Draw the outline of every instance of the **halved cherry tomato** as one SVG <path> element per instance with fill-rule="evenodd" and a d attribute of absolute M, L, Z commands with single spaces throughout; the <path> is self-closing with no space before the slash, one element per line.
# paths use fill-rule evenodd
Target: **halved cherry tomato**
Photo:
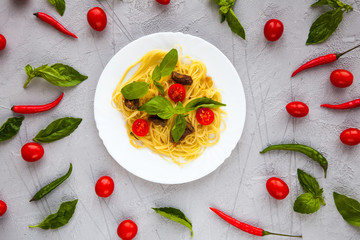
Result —
<path fill-rule="evenodd" d="M 276 19 L 269 19 L 271 20 L 267 21 L 264 27 L 264 32 L 265 38 L 269 41 L 276 41 L 282 36 L 284 29 L 283 23 L 280 20 Z"/>
<path fill-rule="evenodd" d="M 28 162 L 34 162 L 39 160 L 43 157 L 44 153 L 44 149 L 40 144 L 33 142 L 28 142 L 30 143 L 26 143 L 21 149 L 21 154 L 23 159 Z"/>
<path fill-rule="evenodd" d="M 304 117 L 309 113 L 309 109 L 307 105 L 304 103 L 299 101 L 295 101 L 287 104 L 286 109 L 287 111 L 291 116 L 301 118 L 299 117 Z"/>
<path fill-rule="evenodd" d="M 132 131 L 135 135 L 140 136 L 146 136 L 149 131 L 149 125 L 147 121 L 143 119 L 136 119 L 132 126 Z"/>
<path fill-rule="evenodd" d="M 93 29 L 97 31 L 103 31 L 105 28 L 107 24 L 107 16 L 103 9 L 102 9 L 98 7 L 94 7 L 88 11 L 87 18 L 88 22 Z"/>
<path fill-rule="evenodd" d="M 281 200 L 286 198 L 289 193 L 289 189 L 287 184 L 282 180 L 278 178 L 274 177 L 267 179 L 266 187 L 270 195 L 276 199 Z"/>
<path fill-rule="evenodd" d="M 132 240 L 137 234 L 138 228 L 136 224 L 131 220 L 125 220 L 119 224 L 117 231 L 118 236 L 123 240 Z"/>
<path fill-rule="evenodd" d="M 6 213 L 7 209 L 7 206 L 5 202 L 1 200 L 0 201 L 0 216 L 2 216 Z"/>
<path fill-rule="evenodd" d="M 333 85 L 340 88 L 345 88 L 350 86 L 353 82 L 353 75 L 350 71 L 343 69 L 337 69 L 333 71 L 330 76 L 330 80 Z"/>
<path fill-rule="evenodd" d="M 211 109 L 207 108 L 200 108 L 197 110 L 196 117 L 197 121 L 201 124 L 203 125 L 207 125 L 211 124 L 214 120 L 214 113 Z"/>
<path fill-rule="evenodd" d="M 182 102 L 185 98 L 186 94 L 186 91 L 183 85 L 179 84 L 175 84 L 171 85 L 168 91 L 168 94 L 171 100 L 172 100 L 176 103 L 180 101 Z"/>
<path fill-rule="evenodd" d="M 0 51 L 4 49 L 6 45 L 6 39 L 1 33 L 0 35 Z"/>
<path fill-rule="evenodd" d="M 106 198 L 110 196 L 113 193 L 114 189 L 114 182 L 112 178 L 108 176 L 102 176 L 97 182 L 95 186 L 95 190 L 96 194 L 100 197 Z"/>
<path fill-rule="evenodd" d="M 360 143 L 360 130 L 355 128 L 351 128 L 344 130 L 340 135 L 340 139 L 344 144 L 349 145 L 351 146 L 356 145 Z"/>
<path fill-rule="evenodd" d="M 157 2 L 163 5 L 166 5 L 170 3 L 170 0 L 156 0 Z"/>

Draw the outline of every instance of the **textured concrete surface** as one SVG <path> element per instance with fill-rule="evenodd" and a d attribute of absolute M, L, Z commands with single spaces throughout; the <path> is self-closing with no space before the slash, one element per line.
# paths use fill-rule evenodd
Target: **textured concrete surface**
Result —
<path fill-rule="evenodd" d="M 117 239 L 116 229 L 121 220 L 132 218 L 139 226 L 138 239 L 165 240 L 190 239 L 189 231 L 185 227 L 171 222 L 154 213 L 151 207 L 172 206 L 184 211 L 194 226 L 194 239 L 210 240 L 241 239 L 258 239 L 229 226 L 208 210 L 208 206 L 215 206 L 240 219 L 271 231 L 297 234 L 301 232 L 306 240 L 318 240 L 359 239 L 360 230 L 346 223 L 337 212 L 332 199 L 332 192 L 337 191 L 360 200 L 359 147 L 348 147 L 341 144 L 339 134 L 347 127 L 360 127 L 359 110 L 337 112 L 319 108 L 320 103 L 344 102 L 360 96 L 360 86 L 359 51 L 349 54 L 336 63 L 308 71 L 290 80 L 290 73 L 303 62 L 319 55 L 345 50 L 360 42 L 360 2 L 353 0 L 345 1 L 354 6 L 355 11 L 345 15 L 344 19 L 336 33 L 325 43 L 314 46 L 305 46 L 308 30 L 311 24 L 326 7 L 310 8 L 311 1 L 278 0 L 236 1 L 235 10 L 246 30 L 247 38 L 246 42 L 233 34 L 225 24 L 220 24 L 217 8 L 210 0 L 173 0 L 169 6 L 158 5 L 154 0 L 111 0 L 67 1 L 67 10 L 61 18 L 46 0 L 3 0 L 0 6 L 0 32 L 9 40 L 5 51 L 0 52 L 0 105 L 9 106 L 16 104 L 39 104 L 51 100 L 61 91 L 65 91 L 65 98 L 55 110 L 37 115 L 27 116 L 19 133 L 14 139 L 0 144 L 0 198 L 8 202 L 8 211 L 0 220 L 0 240 L 32 239 L 84 239 L 88 240 Z M 230 158 L 217 170 L 203 179 L 183 185 L 163 185 L 147 182 L 132 175 L 122 168 L 109 156 L 97 134 L 93 114 L 93 101 L 96 84 L 104 66 L 117 51 L 131 41 L 141 36 L 160 31 L 178 31 L 201 37 L 218 47 L 233 63 L 238 71 L 245 89 L 248 108 L 245 130 L 239 143 Z M 44 145 L 46 155 L 41 161 L 32 164 L 22 161 L 20 153 L 21 146 L 32 139 L 35 134 L 53 120 L 64 116 L 83 117 L 83 122 L 73 134 L 65 139 Z M 87 81 L 74 88 L 62 89 L 51 85 L 40 79 L 35 79 L 25 91 L 22 86 L 26 79 L 24 68 L 27 63 L 36 66 L 61 62 L 73 66 L 90 77 Z M 297 168 L 301 168 L 315 176 L 324 189 L 327 205 L 313 215 L 299 215 L 292 210 L 293 203 L 302 190 L 299 185 L 296 174 Z M 277 152 L 260 155 L 259 151 L 269 144 L 295 142 L 311 145 L 324 153 L 329 161 L 328 179 L 324 180 L 322 169 L 300 154 Z M 64 227 L 57 230 L 28 229 L 28 225 L 39 223 L 45 216 L 56 211 L 61 201 L 79 198 L 78 207 L 70 223 Z M 66 172 L 70 161 L 74 164 L 73 175 L 55 191 L 39 202 L 28 203 L 29 198 L 44 184 Z M 31 14 L 38 11 L 49 12 L 79 36 L 78 41 L 63 35 L 37 19 Z M 265 188 L 266 179 L 273 176 L 280 177 L 289 184 L 290 194 L 284 201 L 278 201 L 270 197 Z M 96 6 L 102 7 L 108 14 L 108 26 L 104 32 L 95 32 L 87 25 L 86 14 L 89 9 Z M 336 89 L 329 83 L 329 74 L 336 68 L 345 68 L 353 72 L 355 79 L 354 84 L 347 89 Z M 278 18 L 284 22 L 285 30 L 283 37 L 275 43 L 267 42 L 263 35 L 263 26 L 269 18 Z M 116 183 L 116 189 L 109 199 L 99 199 L 94 192 L 94 184 L 99 177 L 106 174 L 112 176 Z M 285 105 L 292 100 L 304 101 L 310 106 L 310 114 L 303 119 L 292 119 L 285 110 Z M 0 108 L 1 123 L 13 115 L 11 111 Z M 281 239 L 269 235 L 266 239 Z"/>

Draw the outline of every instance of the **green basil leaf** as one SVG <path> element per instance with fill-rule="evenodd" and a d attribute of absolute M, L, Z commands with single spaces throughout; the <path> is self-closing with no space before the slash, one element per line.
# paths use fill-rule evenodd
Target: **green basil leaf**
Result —
<path fill-rule="evenodd" d="M 307 45 L 320 43 L 323 42 L 329 38 L 335 31 L 342 20 L 344 11 L 340 8 L 327 12 L 323 14 L 317 19 L 315 21 L 312 25 L 309 32 L 307 41 L 306 43 Z"/>
<path fill-rule="evenodd" d="M 157 96 L 151 99 L 139 108 L 139 111 L 144 111 L 151 115 L 156 115 L 163 119 L 167 119 L 171 118 L 174 114 L 174 110 L 172 105 L 170 101 L 167 99 L 161 96 Z"/>
<path fill-rule="evenodd" d="M 39 142 L 47 143 L 55 141 L 63 138 L 70 135 L 71 133 L 75 131 L 75 130 L 81 122 L 83 120 L 80 118 L 76 118 L 67 117 L 59 119 L 58 119 L 54 121 L 45 128 L 38 133 L 33 140 Z"/>
<path fill-rule="evenodd" d="M 50 183 L 44 187 L 39 190 L 33 197 L 30 201 L 35 201 L 39 200 L 49 193 L 57 187 L 62 183 L 71 175 L 72 171 L 72 165 L 70 162 L 70 166 L 68 171 L 66 174 Z"/>
<path fill-rule="evenodd" d="M 346 221 L 350 224 L 355 226 L 360 227 L 360 203 L 356 200 L 340 194 L 333 191 L 333 195 L 336 207 L 339 212 L 342 216 L 345 221 Z"/>
<path fill-rule="evenodd" d="M 165 56 L 160 64 L 161 77 L 163 77 L 167 76 L 171 74 L 175 68 L 178 61 L 178 53 L 176 49 L 171 49 Z"/>
<path fill-rule="evenodd" d="M 24 119 L 23 115 L 22 117 L 14 117 L 7 119 L 7 120 L 0 128 L 0 141 L 5 141 L 10 139 L 16 135 L 20 129 L 22 122 Z"/>
<path fill-rule="evenodd" d="M 163 96 L 165 93 L 163 86 L 158 82 L 157 81 L 153 81 L 153 83 L 155 86 L 159 91 Z"/>
<path fill-rule="evenodd" d="M 171 130 L 171 134 L 175 143 L 177 143 L 180 139 L 184 133 L 186 128 L 187 123 L 184 116 L 182 115 L 177 115 L 174 126 L 173 126 Z"/>
<path fill-rule="evenodd" d="M 145 82 L 131 82 L 133 83 L 128 84 L 121 89 L 121 92 L 126 99 L 131 100 L 138 99 L 146 95 L 149 89 L 149 84 Z"/>
<path fill-rule="evenodd" d="M 183 114 L 187 113 L 186 109 L 184 108 L 182 102 L 178 102 L 178 103 L 174 109 L 174 113 L 177 114 Z"/>
<path fill-rule="evenodd" d="M 222 15 L 226 15 L 229 11 L 231 9 L 231 5 L 224 5 L 226 6 L 221 6 L 219 10 L 219 14 Z"/>
<path fill-rule="evenodd" d="M 226 15 L 224 13 L 222 16 L 221 14 L 221 18 L 220 22 L 223 23 L 226 19 Z"/>
<path fill-rule="evenodd" d="M 55 6 L 56 9 L 61 16 L 63 16 L 63 15 L 65 11 L 65 0 L 48 0 L 51 4 Z"/>
<path fill-rule="evenodd" d="M 193 100 L 188 103 L 185 107 L 187 112 L 198 109 L 199 108 L 204 107 L 213 108 L 217 108 L 222 106 L 226 106 L 226 104 L 221 103 L 211 99 L 211 98 L 202 97 L 202 98 L 193 99 Z"/>
<path fill-rule="evenodd" d="M 233 4 L 234 6 L 235 0 L 214 0 L 215 3 L 220 6 L 230 5 L 232 8 Z"/>
<path fill-rule="evenodd" d="M 318 0 L 318 1 L 312 4 L 311 7 L 319 6 L 324 5 L 329 5 L 329 0 Z"/>
<path fill-rule="evenodd" d="M 322 189 L 320 189 L 320 187 L 317 181 L 314 177 L 300 169 L 297 170 L 298 178 L 300 184 L 304 190 L 305 192 L 313 194 L 314 196 L 318 196 L 320 193 L 320 198 L 322 194 Z"/>
<path fill-rule="evenodd" d="M 245 31 L 243 27 L 232 9 L 230 9 L 226 16 L 226 19 L 230 28 L 234 33 L 238 35 L 245 40 Z"/>
<path fill-rule="evenodd" d="M 293 206 L 294 211 L 300 213 L 304 214 L 308 214 L 313 213 L 319 210 L 321 206 L 321 201 L 320 199 L 313 196 L 313 194 L 309 193 L 305 193 L 301 195 L 295 200 L 294 207 Z"/>
<path fill-rule="evenodd" d="M 78 200 L 77 198 L 76 200 L 72 201 L 65 202 L 60 205 L 59 209 L 56 213 L 52 214 L 47 217 L 39 224 L 35 226 L 28 226 L 31 228 L 37 228 L 35 227 L 41 228 L 46 230 L 49 229 L 56 229 L 61 227 L 65 225 L 69 222 L 73 215 L 75 211 Z"/>
<path fill-rule="evenodd" d="M 185 215 L 183 212 L 178 209 L 169 207 L 165 207 L 163 208 L 153 208 L 154 211 L 159 214 L 171 220 L 181 224 L 185 226 L 190 229 L 191 233 L 191 237 L 193 237 L 192 223 L 190 221 Z"/>
<path fill-rule="evenodd" d="M 160 81 L 161 79 L 161 71 L 159 66 L 156 66 L 154 70 L 153 71 L 152 76 L 152 80 L 155 81 Z"/>

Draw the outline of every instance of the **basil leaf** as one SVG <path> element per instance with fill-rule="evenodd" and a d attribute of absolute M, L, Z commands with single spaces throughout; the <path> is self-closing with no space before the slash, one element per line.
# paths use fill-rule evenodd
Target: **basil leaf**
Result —
<path fill-rule="evenodd" d="M 311 5 L 311 7 L 319 6 L 324 5 L 329 5 L 329 0 L 318 0 L 317 2 Z"/>
<path fill-rule="evenodd" d="M 61 16 L 63 16 L 63 15 L 65 11 L 65 0 L 48 0 L 51 4 L 55 6 L 56 9 Z"/>
<path fill-rule="evenodd" d="M 50 183 L 44 187 L 39 190 L 33 197 L 30 201 L 35 201 L 39 200 L 49 193 L 57 187 L 62 183 L 71 175 L 72 171 L 72 165 L 70 162 L 70 166 L 68 171 L 66 174 Z"/>
<path fill-rule="evenodd" d="M 220 22 L 223 23 L 226 19 L 226 15 L 224 13 L 222 16 L 221 14 L 221 18 Z"/>
<path fill-rule="evenodd" d="M 155 86 L 163 96 L 165 93 L 163 86 L 157 81 L 160 81 L 161 77 L 161 71 L 159 66 L 156 66 L 153 72 L 152 77 L 153 83 Z"/>
<path fill-rule="evenodd" d="M 171 74 L 175 68 L 178 61 L 178 53 L 176 49 L 171 49 L 165 56 L 160 64 L 161 77 L 163 77 L 167 76 Z"/>
<path fill-rule="evenodd" d="M 163 96 L 165 93 L 163 86 L 159 83 L 159 82 L 155 81 L 153 82 L 155 86 Z"/>
<path fill-rule="evenodd" d="M 312 25 L 309 32 L 308 37 L 306 44 L 306 45 L 315 44 L 323 42 L 329 38 L 335 31 L 342 20 L 344 11 L 340 8 L 327 12 L 323 14 L 317 19 L 315 21 Z"/>
<path fill-rule="evenodd" d="M 128 84 L 121 89 L 121 93 L 122 93 L 125 99 L 131 100 L 138 99 L 142 97 L 147 93 L 149 88 L 149 84 L 145 82 L 133 82 L 129 84 Z"/>
<path fill-rule="evenodd" d="M 295 200 L 294 207 L 293 206 L 294 211 L 300 213 L 304 214 L 308 214 L 313 213 L 319 210 L 321 206 L 321 201 L 319 198 L 315 198 L 312 193 L 305 193 L 301 195 Z"/>
<path fill-rule="evenodd" d="M 190 221 L 185 215 L 185 214 L 178 209 L 169 207 L 165 207 L 163 208 L 153 208 L 154 211 L 159 214 L 171 220 L 181 224 L 185 226 L 190 229 L 191 233 L 191 237 L 193 237 L 192 223 Z"/>
<path fill-rule="evenodd" d="M 178 103 L 174 109 L 174 113 L 177 114 L 185 114 L 187 112 L 185 108 L 183 106 L 182 102 L 178 102 Z"/>
<path fill-rule="evenodd" d="M 59 119 L 58 119 L 54 121 L 45 128 L 38 133 L 33 140 L 39 142 L 47 143 L 55 141 L 63 138 L 70 135 L 71 133 L 75 131 L 75 130 L 81 122 L 83 120 L 80 118 L 76 118 L 67 117 Z"/>
<path fill-rule="evenodd" d="M 226 106 L 226 104 L 221 103 L 211 99 L 212 98 L 208 98 L 204 97 L 202 98 L 198 98 L 191 101 L 185 106 L 187 112 L 198 109 L 199 108 L 204 107 L 213 108 L 217 108 L 222 106 Z"/>
<path fill-rule="evenodd" d="M 214 0 L 215 3 L 220 6 L 231 5 L 232 8 L 233 4 L 234 6 L 235 0 Z"/>
<path fill-rule="evenodd" d="M 24 119 L 23 115 L 22 117 L 14 117 L 7 119 L 7 120 L 0 128 L 0 141 L 5 141 L 10 139 L 16 135 L 20 129 L 22 122 Z"/>
<path fill-rule="evenodd" d="M 230 9 L 228 13 L 226 15 L 226 19 L 228 24 L 230 28 L 234 33 L 238 35 L 245 40 L 245 31 L 243 27 L 232 9 Z"/>
<path fill-rule="evenodd" d="M 355 226 L 360 227 L 360 203 L 356 200 L 340 194 L 333 191 L 333 195 L 336 207 L 339 212 L 342 216 L 345 221 L 346 221 L 350 224 Z"/>
<path fill-rule="evenodd" d="M 320 198 L 322 194 L 322 189 L 320 189 L 320 187 L 317 181 L 314 177 L 300 169 L 297 170 L 298 178 L 300 184 L 304 190 L 304 191 L 313 194 L 314 196 L 318 196 L 320 192 Z"/>
<path fill-rule="evenodd" d="M 77 202 L 78 202 L 78 198 L 77 200 L 65 202 L 60 205 L 59 210 L 55 213 L 50 215 L 46 218 L 39 224 L 35 226 L 28 226 L 31 228 L 37 228 L 35 227 L 41 228 L 46 230 L 49 229 L 56 229 L 61 227 L 65 225 L 69 222 L 73 215 L 75 211 Z"/>
<path fill-rule="evenodd" d="M 171 130 L 171 134 L 175 143 L 177 143 L 180 139 L 184 133 L 186 128 L 187 123 L 184 116 L 182 115 L 177 115 L 174 126 L 173 126 Z"/>
<path fill-rule="evenodd" d="M 221 6 L 219 10 L 219 14 L 222 15 L 226 15 L 228 13 L 232 6 L 230 5 L 224 5 L 226 6 Z"/>
<path fill-rule="evenodd" d="M 167 99 L 161 96 L 156 96 L 147 102 L 139 108 L 139 111 L 144 111 L 151 115 L 156 115 L 163 119 L 167 119 L 171 118 L 174 114 L 174 110 L 172 105 L 170 101 Z"/>

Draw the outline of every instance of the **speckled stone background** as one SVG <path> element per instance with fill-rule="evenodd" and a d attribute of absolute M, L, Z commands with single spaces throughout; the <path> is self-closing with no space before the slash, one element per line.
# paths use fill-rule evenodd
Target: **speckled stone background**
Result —
<path fill-rule="evenodd" d="M 350 53 L 334 64 L 308 71 L 290 79 L 291 72 L 305 61 L 323 54 L 345 50 L 360 42 L 360 2 L 356 0 L 345 0 L 356 9 L 346 15 L 337 32 L 325 43 L 313 46 L 305 46 L 308 31 L 312 23 L 327 7 L 309 8 L 314 1 L 276 0 L 237 1 L 234 9 L 246 29 L 247 41 L 243 40 L 231 32 L 225 23 L 221 25 L 216 6 L 209 0 L 173 0 L 169 6 L 161 6 L 153 0 L 74 0 L 66 0 L 67 8 L 64 16 L 60 17 L 47 0 L 2 0 L 0 6 L 0 32 L 9 40 L 6 49 L 0 53 L 0 105 L 9 107 L 15 104 L 40 104 L 54 99 L 61 91 L 65 91 L 65 96 L 59 107 L 50 112 L 27 116 L 19 133 L 14 139 L 0 144 L 0 198 L 8 202 L 8 211 L 0 220 L 0 240 L 76 239 L 83 240 L 117 239 L 116 230 L 118 225 L 123 219 L 131 218 L 139 225 L 139 231 L 136 239 L 155 240 L 171 240 L 190 239 L 190 232 L 184 227 L 174 223 L 154 213 L 151 207 L 172 206 L 184 211 L 194 225 L 194 239 L 210 240 L 241 239 L 258 239 L 228 225 L 209 210 L 208 206 L 215 206 L 242 220 L 271 231 L 297 234 L 302 233 L 305 240 L 319 240 L 360 239 L 360 230 L 346 223 L 337 211 L 332 198 L 332 192 L 337 191 L 360 200 L 360 182 L 359 147 L 347 147 L 338 140 L 340 132 L 349 127 L 360 127 L 359 110 L 339 111 L 324 110 L 318 106 L 322 103 L 344 102 L 360 96 L 359 50 Z M 198 36 L 214 44 L 228 57 L 237 69 L 245 89 L 248 109 L 245 128 L 241 140 L 232 154 L 216 171 L 200 180 L 183 185 L 164 185 L 147 182 L 132 175 L 120 166 L 110 157 L 98 136 L 93 115 L 93 100 L 98 79 L 105 65 L 117 51 L 133 40 L 145 35 L 162 31 L 178 31 Z M 55 119 L 66 116 L 81 117 L 84 121 L 73 134 L 65 139 L 49 144 L 44 144 L 45 156 L 40 162 L 27 163 L 22 160 L 20 153 L 21 146 L 32 139 L 35 134 Z M 51 85 L 40 79 L 34 80 L 25 91 L 22 86 L 26 79 L 24 68 L 27 63 L 36 66 L 60 62 L 74 66 L 81 72 L 89 76 L 88 80 L 74 88 L 62 89 Z M 296 174 L 297 168 L 301 168 L 315 176 L 324 190 L 327 205 L 313 215 L 301 215 L 294 212 L 292 207 L 296 197 L 302 193 Z M 325 154 L 329 162 L 328 178 L 324 180 L 322 169 L 302 155 L 277 151 L 260 156 L 259 152 L 267 144 L 295 142 L 311 145 Z M 28 225 L 38 223 L 50 213 L 56 212 L 61 202 L 79 198 L 78 207 L 69 224 L 57 230 L 28 229 Z M 40 186 L 65 173 L 71 161 L 74 166 L 73 175 L 55 191 L 39 202 L 27 202 Z M 265 188 L 266 179 L 273 176 L 281 177 L 290 186 L 290 194 L 284 201 L 278 201 L 270 197 Z M 78 35 L 78 41 L 58 32 L 31 15 L 39 10 L 49 13 Z M 107 12 L 108 25 L 104 32 L 95 32 L 88 25 L 86 18 L 87 10 L 98 5 Z M 347 89 L 336 89 L 329 83 L 329 75 L 335 68 L 346 68 L 355 75 L 354 84 Z M 277 18 L 283 21 L 285 28 L 283 36 L 279 41 L 271 43 L 266 41 L 263 35 L 263 26 L 269 18 Z M 99 199 L 94 192 L 94 184 L 99 177 L 106 174 L 112 176 L 116 183 L 116 189 L 109 199 Z M 310 108 L 310 114 L 303 119 L 292 119 L 285 110 L 286 103 L 294 100 L 304 101 Z M 0 108 L 1 123 L 13 115 L 11 111 Z M 265 239 L 281 239 L 269 236 Z"/>

